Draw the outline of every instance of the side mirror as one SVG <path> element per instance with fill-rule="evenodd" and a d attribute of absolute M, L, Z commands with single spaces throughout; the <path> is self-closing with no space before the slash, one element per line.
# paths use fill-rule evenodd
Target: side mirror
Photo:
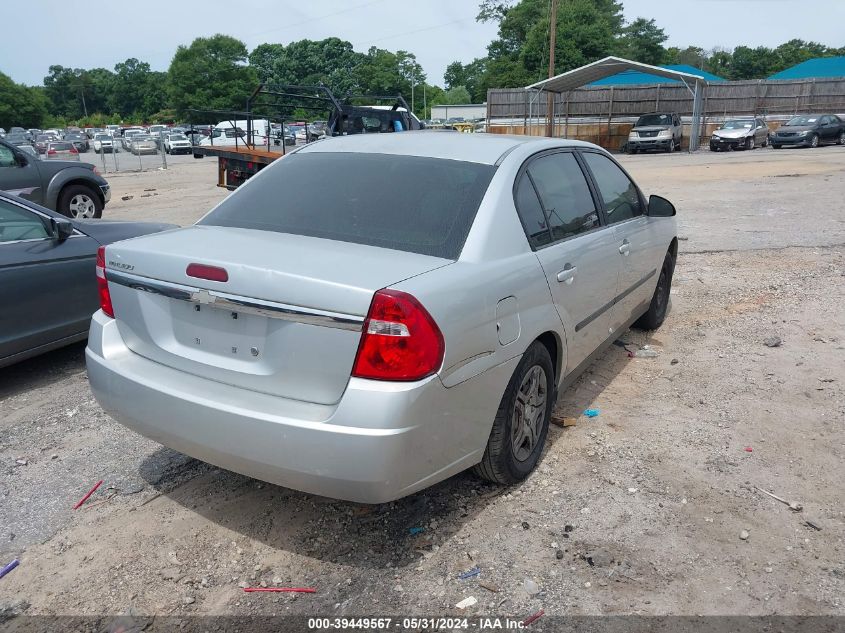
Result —
<path fill-rule="evenodd" d="M 51 221 L 53 236 L 57 241 L 62 242 L 69 238 L 73 234 L 74 226 L 71 220 L 52 218 Z"/>
<path fill-rule="evenodd" d="M 650 217 L 672 217 L 676 215 L 676 210 L 673 204 L 665 198 L 655 195 L 651 195 L 648 204 L 648 211 L 647 215 Z"/>

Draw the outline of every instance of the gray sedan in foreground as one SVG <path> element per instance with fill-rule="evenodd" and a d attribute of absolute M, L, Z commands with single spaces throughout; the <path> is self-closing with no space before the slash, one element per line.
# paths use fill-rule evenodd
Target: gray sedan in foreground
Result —
<path fill-rule="evenodd" d="M 556 395 L 632 324 L 657 329 L 666 316 L 677 249 L 675 208 L 664 198 L 645 199 L 636 184 L 608 153 L 591 144 L 563 140 L 431 132 L 343 137 L 309 144 L 262 170 L 193 226 L 108 246 L 97 268 L 103 308 L 93 317 L 86 355 L 91 389 L 104 409 L 123 424 L 172 448 L 230 470 L 303 491 L 368 503 L 385 502 L 414 492 L 468 468 L 491 481 L 507 484 L 525 479 L 541 456 Z"/>
<path fill-rule="evenodd" d="M 3 292 L 4 304 L 0 314 L 0 367 L 84 339 L 88 332 L 91 316 L 99 306 L 97 283 L 93 276 L 98 247 L 118 240 L 163 230 L 175 225 L 95 220 L 74 220 L 13 195 L 0 192 L 0 286 Z"/>

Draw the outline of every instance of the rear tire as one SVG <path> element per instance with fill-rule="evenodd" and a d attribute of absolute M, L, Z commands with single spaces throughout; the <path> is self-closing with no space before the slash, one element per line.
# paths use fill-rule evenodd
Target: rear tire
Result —
<path fill-rule="evenodd" d="M 634 327 L 645 330 L 657 330 L 662 324 L 668 311 L 668 307 L 670 295 L 671 285 L 675 262 L 671 252 L 667 252 L 661 269 L 656 288 L 647 311 L 634 323 Z"/>
<path fill-rule="evenodd" d="M 494 420 L 492 429 L 482 461 L 472 469 L 477 475 L 492 482 L 502 484 L 513 484 L 525 479 L 535 467 L 543 451 L 554 401 L 555 385 L 555 373 L 548 350 L 542 343 L 535 341 L 524 354 L 507 386 Z"/>
<path fill-rule="evenodd" d="M 65 216 L 78 219 L 101 218 L 103 209 L 103 203 L 95 191 L 89 186 L 78 184 L 66 186 L 61 192 L 57 211 Z"/>

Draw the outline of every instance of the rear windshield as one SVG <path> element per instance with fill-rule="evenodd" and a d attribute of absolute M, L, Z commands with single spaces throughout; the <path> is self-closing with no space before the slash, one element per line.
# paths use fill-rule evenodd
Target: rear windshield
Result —
<path fill-rule="evenodd" d="M 315 152 L 294 154 L 278 161 L 270 170 L 221 203 L 199 224 L 265 230 L 369 245 L 457 260 L 478 208 L 495 170 L 493 166 L 453 160 L 381 154 Z"/>

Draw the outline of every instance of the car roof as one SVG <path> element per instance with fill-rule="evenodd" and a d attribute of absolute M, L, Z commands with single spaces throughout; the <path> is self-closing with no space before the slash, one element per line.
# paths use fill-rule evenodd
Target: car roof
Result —
<path fill-rule="evenodd" d="M 508 153 L 519 146 L 534 145 L 538 150 L 554 147 L 595 147 L 585 142 L 554 138 L 508 135 L 468 134 L 452 131 L 428 130 L 398 133 L 365 133 L 324 139 L 302 147 L 297 153 L 329 152 L 374 153 L 439 158 L 495 165 Z"/>

